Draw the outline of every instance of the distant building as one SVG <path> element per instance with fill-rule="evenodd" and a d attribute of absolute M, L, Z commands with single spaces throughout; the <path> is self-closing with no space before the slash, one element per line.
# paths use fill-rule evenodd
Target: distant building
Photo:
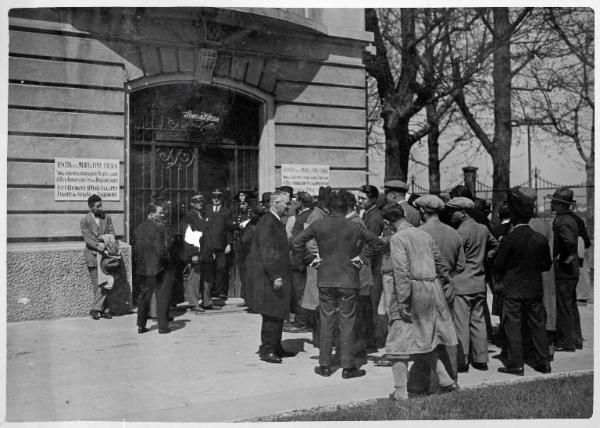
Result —
<path fill-rule="evenodd" d="M 372 34 L 364 31 L 363 9 L 140 8 L 97 8 L 14 9 L 10 10 L 7 233 L 8 249 L 8 321 L 86 315 L 92 292 L 82 254 L 79 220 L 87 211 L 86 199 L 92 192 L 103 196 L 105 210 L 112 216 L 119 239 L 129 243 L 133 230 L 143 219 L 143 208 L 153 197 L 170 201 L 170 221 L 175 229 L 191 195 L 217 187 L 225 188 L 229 202 L 237 190 L 257 188 L 260 193 L 281 185 L 281 165 L 327 165 L 329 185 L 340 188 L 357 188 L 367 177 L 364 49 L 372 39 Z"/>

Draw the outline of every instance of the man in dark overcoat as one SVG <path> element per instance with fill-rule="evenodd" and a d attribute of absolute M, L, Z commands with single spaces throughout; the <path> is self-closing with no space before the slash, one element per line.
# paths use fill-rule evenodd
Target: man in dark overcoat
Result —
<path fill-rule="evenodd" d="M 139 225 L 134 234 L 133 252 L 136 263 L 136 272 L 140 280 L 140 295 L 138 299 L 138 308 L 137 319 L 138 333 L 147 333 L 146 323 L 149 316 L 152 294 L 156 294 L 156 309 L 158 321 L 158 329 L 160 334 L 169 333 L 169 301 L 174 274 L 173 269 L 169 269 L 170 262 L 169 251 L 169 241 L 166 228 L 164 223 L 165 211 L 162 205 L 151 203 L 146 207 L 146 221 Z"/>
<path fill-rule="evenodd" d="M 224 301 L 228 298 L 229 284 L 229 280 L 227 272 L 228 257 L 232 250 L 233 237 L 232 232 L 234 225 L 231 210 L 223 205 L 224 197 L 223 191 L 217 188 L 211 192 L 212 205 L 209 205 L 206 210 L 206 216 L 207 228 L 206 233 L 212 244 L 212 251 L 214 255 L 212 263 L 212 270 L 208 271 L 206 276 L 206 280 L 213 289 L 213 294 Z M 212 306 L 204 302 L 205 309 L 212 309 Z"/>
<path fill-rule="evenodd" d="M 252 292 L 248 297 L 247 304 L 251 311 L 262 315 L 261 338 L 261 344 L 259 348 L 259 359 L 269 363 L 282 363 L 282 357 L 294 355 L 282 349 L 281 340 L 284 319 L 289 315 L 292 283 L 292 276 L 290 258 L 290 249 L 285 228 L 281 218 L 286 211 L 290 203 L 289 196 L 283 192 L 276 192 L 271 195 L 270 202 L 270 208 L 260 219 L 257 223 L 253 235 L 251 246 L 247 259 L 247 276 Z"/>
<path fill-rule="evenodd" d="M 381 268 L 382 258 L 382 254 L 372 254 L 370 261 L 370 267 L 373 279 L 373 285 L 370 290 L 370 295 L 366 297 L 371 305 L 370 314 L 370 318 L 367 318 L 367 330 L 368 340 L 367 349 L 377 350 L 376 329 L 377 311 L 383 287 Z M 376 204 L 379 194 L 378 189 L 372 185 L 364 185 L 359 188 L 357 200 L 360 208 L 363 210 L 362 219 L 367 229 L 376 235 L 381 237 L 384 227 L 384 221 L 383 214 Z"/>
<path fill-rule="evenodd" d="M 518 186 L 509 191 L 508 202 L 513 228 L 500 242 L 495 261 L 496 272 L 498 276 L 503 305 L 502 323 L 507 341 L 507 353 L 508 361 L 504 367 L 500 367 L 497 371 L 522 376 L 524 372 L 524 360 L 523 343 L 525 339 L 522 335 L 524 325 L 532 345 L 532 365 L 535 370 L 544 373 L 550 373 L 549 348 L 545 327 L 546 315 L 543 300 L 542 272 L 550 269 L 552 265 L 548 240 L 542 235 L 532 230 L 528 223 L 533 216 L 536 196 L 532 189 Z"/>
<path fill-rule="evenodd" d="M 556 215 L 553 224 L 553 250 L 556 293 L 556 308 L 557 314 L 555 344 L 555 350 L 571 352 L 582 348 L 583 337 L 581 332 L 580 317 L 576 297 L 576 289 L 579 277 L 578 246 L 579 225 L 571 210 L 571 206 L 574 202 L 572 190 L 566 187 L 562 187 L 552 194 L 551 209 Z"/>

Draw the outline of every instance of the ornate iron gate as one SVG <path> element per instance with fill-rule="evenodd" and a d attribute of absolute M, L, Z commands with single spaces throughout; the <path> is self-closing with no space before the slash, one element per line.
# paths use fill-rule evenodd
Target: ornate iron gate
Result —
<path fill-rule="evenodd" d="M 144 209 L 151 201 L 162 201 L 167 207 L 167 220 L 174 232 L 181 232 L 181 220 L 187 211 L 189 198 L 198 192 L 204 193 L 207 199 L 212 188 L 219 187 L 225 192 L 225 204 L 229 205 L 236 190 L 256 188 L 258 183 L 258 105 L 247 99 L 223 90 L 210 87 L 199 89 L 190 85 L 178 84 L 146 89 L 133 94 L 130 99 L 131 110 L 130 133 L 131 150 L 130 163 L 130 234 L 144 219 Z"/>

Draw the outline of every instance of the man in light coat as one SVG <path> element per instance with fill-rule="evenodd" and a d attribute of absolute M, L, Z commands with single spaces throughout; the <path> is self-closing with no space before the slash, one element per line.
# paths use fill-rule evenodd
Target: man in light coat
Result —
<path fill-rule="evenodd" d="M 105 250 L 105 246 L 103 242 L 99 240 L 99 236 L 105 234 L 115 235 L 113 224 L 110 216 L 103 211 L 102 206 L 102 200 L 99 195 L 93 194 L 88 199 L 88 206 L 91 211 L 80 220 L 80 225 L 81 233 L 85 242 L 84 255 L 92 283 L 93 287 L 94 298 L 90 315 L 93 319 L 98 320 L 103 317 L 108 319 L 112 318 L 110 308 L 106 307 L 106 298 L 111 290 L 98 286 L 98 254 L 102 254 Z"/>
<path fill-rule="evenodd" d="M 458 372 L 467 372 L 470 362 L 473 368 L 484 371 L 488 369 L 488 345 L 484 309 L 486 302 L 486 288 L 484 262 L 486 257 L 492 259 L 498 246 L 497 241 L 485 226 L 476 222 L 469 214 L 474 205 L 473 201 L 465 197 L 457 197 L 451 199 L 446 205 L 452 212 L 452 222 L 458 224 L 457 230 L 463 244 L 466 262 L 464 270 L 453 277 L 455 296 L 453 308 L 455 326 L 459 344 L 458 354 Z"/>
<path fill-rule="evenodd" d="M 465 254 L 459 234 L 456 230 L 440 221 L 439 214 L 445 207 L 444 202 L 438 197 L 434 195 L 425 195 L 415 199 L 414 204 L 419 210 L 423 222 L 419 228 L 429 234 L 436 243 L 445 263 L 451 278 L 464 271 L 465 267 Z M 446 346 L 437 348 L 438 362 L 436 366 L 436 371 L 446 370 L 447 374 L 456 382 L 449 387 L 442 388 L 442 391 L 456 389 L 457 373 L 457 346 Z M 444 293 L 450 309 L 452 310 L 454 301 L 454 286 L 452 281 L 444 286 Z M 419 367 L 418 360 L 411 369 L 411 373 L 426 375 Z M 430 392 L 436 387 L 430 387 Z M 435 377 L 430 376 L 433 381 Z M 439 367 L 441 362 L 443 366 Z"/>

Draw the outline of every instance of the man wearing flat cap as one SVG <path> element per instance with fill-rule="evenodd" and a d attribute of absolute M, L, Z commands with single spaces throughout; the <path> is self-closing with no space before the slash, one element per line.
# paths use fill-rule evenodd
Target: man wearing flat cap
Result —
<path fill-rule="evenodd" d="M 406 195 L 409 187 L 408 184 L 400 180 L 394 180 L 385 181 L 384 185 L 386 201 L 386 207 L 390 204 L 399 204 L 403 209 L 405 215 L 405 219 L 411 224 L 416 227 L 420 226 L 421 219 L 417 210 L 406 201 Z"/>
<path fill-rule="evenodd" d="M 212 244 L 213 259 L 211 273 L 206 277 L 209 284 L 215 288 L 213 294 L 222 300 L 226 300 L 228 296 L 229 284 L 229 279 L 227 273 L 227 256 L 231 252 L 233 238 L 232 233 L 233 225 L 232 214 L 230 210 L 223 205 L 224 197 L 223 191 L 216 187 L 211 193 L 212 204 L 207 207 L 206 217 L 207 225 L 207 234 Z M 204 303 L 204 309 L 212 309 L 212 305 Z"/>
<path fill-rule="evenodd" d="M 407 183 L 396 179 L 385 181 L 384 186 L 386 203 L 381 210 L 384 213 L 397 206 L 401 207 L 404 214 L 404 219 L 414 227 L 419 227 L 421 220 L 418 211 L 407 202 L 406 195 L 408 188 Z M 381 257 L 382 292 L 380 294 L 379 301 L 372 302 L 376 305 L 378 315 L 382 315 L 380 308 L 380 302 L 384 301 L 384 295 L 386 295 L 386 290 L 391 290 L 393 283 L 391 258 L 389 252 L 384 252 Z M 375 319 L 375 324 L 377 347 L 383 347 L 387 336 L 387 323 L 382 323 L 381 318 Z M 396 231 L 392 230 L 392 225 L 387 224 L 384 228 L 382 236 L 385 241 L 388 242 Z M 375 364 L 387 366 L 391 363 L 384 358 Z M 372 295 L 372 299 L 376 296 Z"/>
<path fill-rule="evenodd" d="M 480 370 L 488 370 L 488 348 L 486 326 L 484 315 L 484 306 L 486 302 L 486 288 L 484 262 L 486 258 L 492 259 L 499 244 L 485 225 L 477 223 L 468 213 L 474 206 L 473 200 L 465 197 L 454 197 L 446 205 L 451 211 L 451 221 L 458 225 L 457 231 L 461 239 L 466 261 L 464 270 L 454 276 L 453 281 L 455 295 L 453 312 L 455 325 L 459 343 L 458 356 L 458 372 L 468 372 L 469 361 L 474 368 Z"/>
<path fill-rule="evenodd" d="M 465 256 L 460 236 L 456 230 L 440 221 L 439 213 L 446 208 L 444 202 L 438 197 L 434 195 L 423 195 L 414 201 L 423 221 L 420 228 L 431 236 L 437 245 L 443 258 L 451 278 L 452 278 L 465 269 Z M 448 376 L 455 382 L 451 387 L 444 385 L 442 389 L 456 388 L 457 374 L 457 346 L 444 346 L 437 350 L 439 358 L 435 368 L 438 379 Z M 445 285 L 444 292 L 448 306 L 452 310 L 454 299 L 454 290 L 453 279 L 451 282 Z M 416 360 L 410 373 L 419 374 L 419 365 Z M 428 382 L 418 382 L 422 385 Z"/>
<path fill-rule="evenodd" d="M 500 291 L 503 304 L 501 325 L 504 329 L 507 342 L 507 361 L 504 367 L 498 368 L 499 372 L 522 376 L 524 372 L 524 358 L 523 343 L 530 338 L 532 351 L 531 359 L 535 370 L 544 373 L 550 373 L 549 348 L 545 327 L 546 321 L 546 313 L 543 300 L 542 272 L 550 269 L 552 265 L 548 241 L 543 235 L 534 231 L 528 224 L 534 213 L 536 195 L 533 189 L 518 186 L 511 189 L 508 194 L 508 205 L 511 215 L 511 220 L 514 225 L 510 232 L 501 240 L 495 260 L 495 269 L 502 287 Z M 523 338 L 522 331 L 527 331 L 527 337 Z"/>
<path fill-rule="evenodd" d="M 555 351 L 575 351 L 576 348 L 581 349 L 583 340 L 581 332 L 580 318 L 576 298 L 576 288 L 579 276 L 578 251 L 578 241 L 579 229 L 577 220 L 571 210 L 571 206 L 574 202 L 573 197 L 574 193 L 570 188 L 562 187 L 555 191 L 551 198 L 551 209 L 556 215 L 553 224 L 553 249 L 556 295 L 556 309 L 557 313 L 555 347 Z"/>

